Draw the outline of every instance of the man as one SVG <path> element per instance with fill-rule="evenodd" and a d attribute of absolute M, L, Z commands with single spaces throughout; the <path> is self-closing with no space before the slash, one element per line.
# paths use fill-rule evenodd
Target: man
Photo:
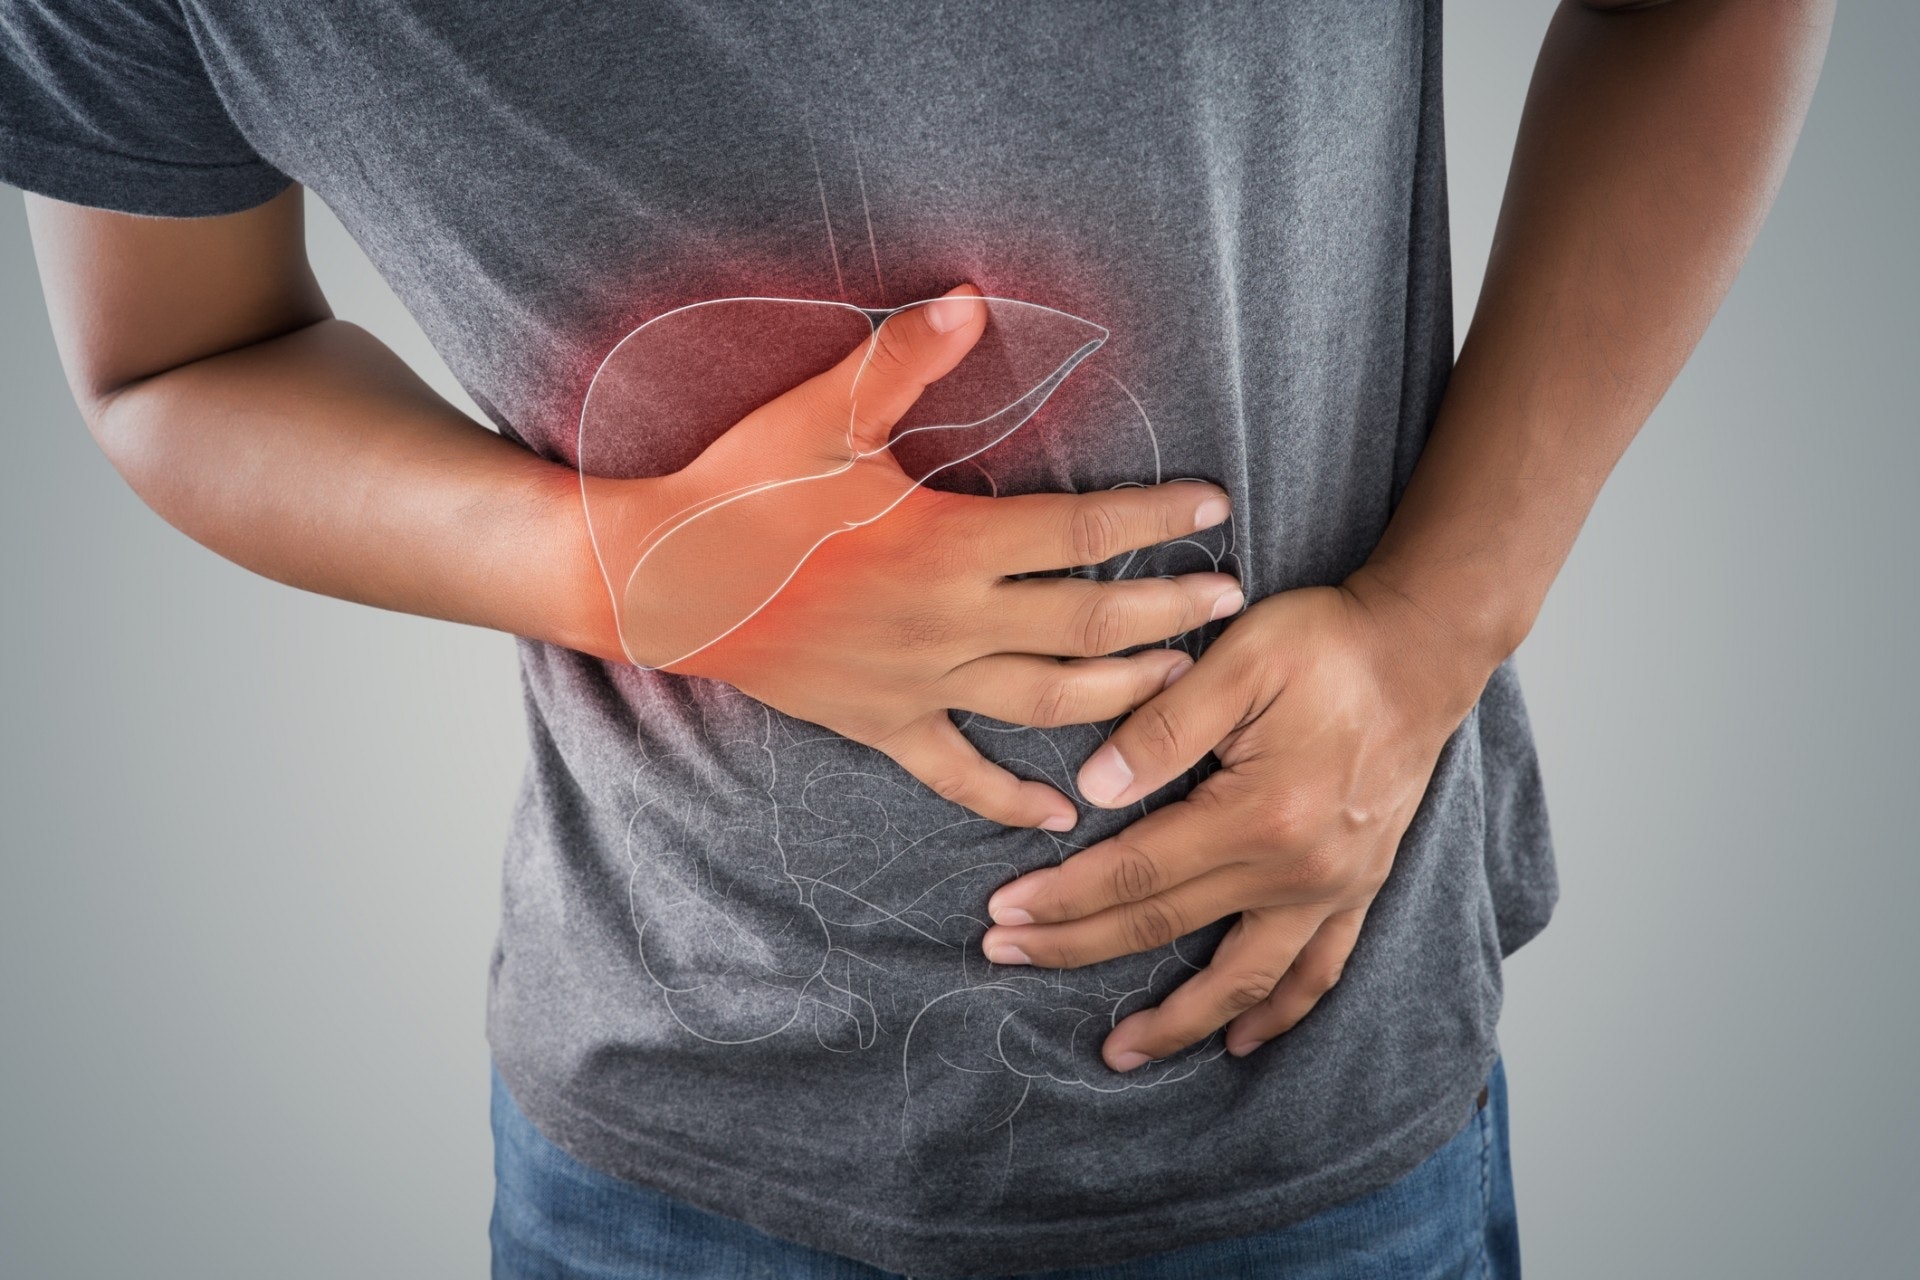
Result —
<path fill-rule="evenodd" d="M 1525 634 L 1601 483 L 1702 332 L 1765 215 L 1811 92 L 1831 7 L 1813 0 L 1562 6 L 1543 49 L 1473 330 L 1452 361 L 1436 4 L 910 7 L 370 5 L 346 12 L 10 0 L 0 176 L 25 188 L 61 353 L 95 437 L 140 495 L 179 528 L 247 567 L 312 590 L 519 634 L 534 748 L 511 839 L 489 1012 L 500 1158 L 495 1264 L 502 1275 L 995 1273 L 1321 1275 L 1516 1270 L 1495 1032 L 1501 959 L 1543 927 L 1555 893 L 1538 780 L 1510 655 Z M 867 460 L 979 352 L 1014 361 L 997 307 L 1038 304 L 1110 335 L 1018 434 L 818 548 L 749 619 L 696 654 L 646 647 L 736 566 L 696 556 L 629 599 L 606 556 L 726 489 L 735 464 L 832 416 Z M 610 475 L 583 456 L 596 367 L 623 336 L 680 308 L 732 297 L 853 304 L 879 328 L 741 401 L 742 414 Z M 411 307 L 501 434 L 452 411 L 371 338 L 330 316 L 303 260 L 296 182 L 328 201 Z M 684 394 L 766 383 L 762 344 L 732 329 Z M 793 509 L 775 505 L 718 544 L 752 558 L 791 534 Z"/>

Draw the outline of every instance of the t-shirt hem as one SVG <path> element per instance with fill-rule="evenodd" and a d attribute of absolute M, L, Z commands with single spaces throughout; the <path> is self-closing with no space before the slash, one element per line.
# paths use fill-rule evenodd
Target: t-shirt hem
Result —
<path fill-rule="evenodd" d="M 1558 893 L 1555 889 L 1543 894 L 1536 895 L 1521 903 L 1511 905 L 1498 921 L 1498 931 L 1503 961 L 1511 958 L 1515 952 L 1541 934 L 1551 921 L 1558 903 Z"/>
<path fill-rule="evenodd" d="M 496 1064 L 516 1104 L 540 1133 L 580 1163 L 613 1177 L 648 1187 L 789 1241 L 909 1275 L 959 1276 L 1109 1265 L 1212 1240 L 1277 1230 L 1394 1183 L 1444 1146 L 1471 1118 L 1473 1102 L 1498 1056 L 1497 1044 L 1487 1045 L 1476 1067 L 1450 1086 L 1445 1100 L 1336 1165 L 1283 1189 L 1263 1188 L 1219 1199 L 1163 1203 L 1146 1212 L 1085 1214 L 1042 1224 L 934 1225 L 850 1205 L 645 1135 L 613 1128 L 557 1091 L 539 1089 L 496 1054 Z M 572 1137 L 578 1127 L 606 1135 L 609 1149 L 634 1153 L 630 1160 L 613 1164 Z"/>
<path fill-rule="evenodd" d="M 52 199 L 139 216 L 184 218 L 230 214 L 258 206 L 292 185 L 292 179 L 262 161 L 201 165 L 165 163 L 27 134 L 0 124 L 0 181 Z"/>

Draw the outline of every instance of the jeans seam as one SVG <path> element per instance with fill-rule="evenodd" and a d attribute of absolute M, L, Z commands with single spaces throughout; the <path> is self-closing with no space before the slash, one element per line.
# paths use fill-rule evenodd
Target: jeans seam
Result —
<path fill-rule="evenodd" d="M 1492 1128 L 1489 1113 L 1493 1101 L 1489 1097 L 1489 1103 L 1479 1108 L 1476 1117 L 1481 1135 L 1481 1209 L 1476 1248 L 1481 1280 L 1491 1280 L 1491 1266 L 1487 1248 L 1488 1225 L 1491 1207 L 1491 1186 Z"/>

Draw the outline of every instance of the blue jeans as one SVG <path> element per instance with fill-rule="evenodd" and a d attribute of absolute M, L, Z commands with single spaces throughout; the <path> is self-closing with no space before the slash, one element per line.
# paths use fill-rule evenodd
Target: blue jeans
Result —
<path fill-rule="evenodd" d="M 1496 1062 L 1483 1104 L 1459 1134 L 1398 1182 L 1284 1228 L 1193 1245 L 1113 1264 L 1023 1274 L 1026 1280 L 1513 1280 L 1520 1276 L 1517 1230 L 1509 1164 L 1505 1077 Z M 493 1077 L 492 1121 L 495 1140 L 496 1194 L 491 1225 L 495 1280 L 903 1280 L 863 1262 L 779 1239 L 747 1225 L 587 1167 L 546 1140 L 518 1110 L 496 1071 Z"/>

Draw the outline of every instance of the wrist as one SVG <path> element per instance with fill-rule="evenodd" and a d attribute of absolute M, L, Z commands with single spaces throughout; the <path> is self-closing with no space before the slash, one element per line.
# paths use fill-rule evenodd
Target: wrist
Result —
<path fill-rule="evenodd" d="M 1347 578 L 1342 587 L 1361 607 L 1383 636 L 1398 675 L 1417 684 L 1422 693 L 1455 719 L 1463 719 L 1476 703 L 1491 673 L 1516 649 L 1531 626 L 1534 610 L 1501 598 L 1491 591 L 1429 575 L 1413 575 L 1390 563 L 1369 561 Z"/>
<path fill-rule="evenodd" d="M 542 545 L 550 550 L 548 561 L 552 568 L 545 590 L 541 626 L 528 635 L 605 660 L 623 663 L 629 661 L 622 644 L 612 592 L 588 526 L 578 473 L 554 467 L 542 476 L 539 500 Z M 589 480 L 590 485 L 626 486 L 645 482 Z"/>

